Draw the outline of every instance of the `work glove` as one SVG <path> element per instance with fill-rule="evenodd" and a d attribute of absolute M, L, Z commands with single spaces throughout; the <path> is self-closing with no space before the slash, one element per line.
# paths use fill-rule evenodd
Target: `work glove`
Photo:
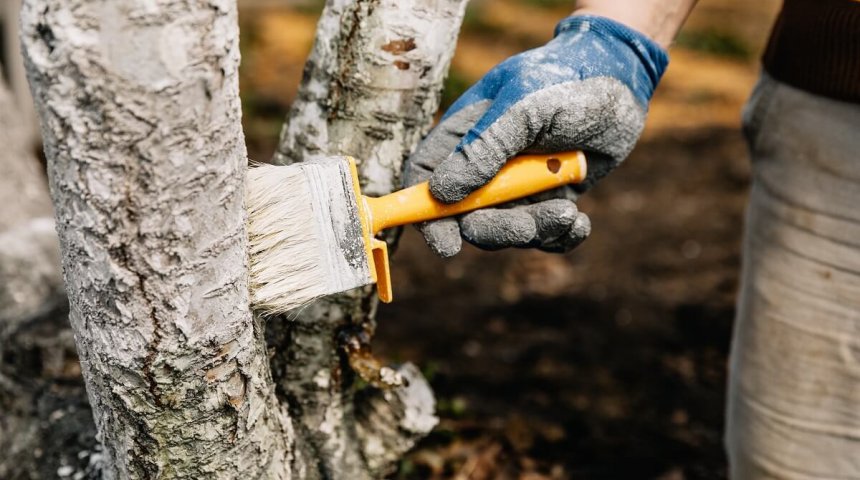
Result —
<path fill-rule="evenodd" d="M 409 186 L 429 179 L 431 194 L 444 203 L 459 201 L 491 179 L 507 160 L 521 153 L 552 153 L 581 149 L 587 154 L 588 174 L 585 182 L 573 187 L 565 187 L 504 206 L 479 210 L 454 219 L 444 219 L 418 225 L 428 244 L 439 256 L 448 257 L 460 252 L 462 238 L 483 249 L 494 250 L 509 247 L 534 247 L 553 252 L 564 252 L 578 245 L 590 232 L 590 221 L 575 205 L 576 196 L 618 165 L 631 151 L 643 128 L 649 100 L 668 63 L 667 53 L 649 38 L 612 20 L 596 16 L 572 16 L 560 22 L 551 41 L 543 46 L 511 57 L 494 68 L 459 98 L 444 115 L 439 125 L 426 137 L 407 161 L 404 168 L 404 183 Z"/>

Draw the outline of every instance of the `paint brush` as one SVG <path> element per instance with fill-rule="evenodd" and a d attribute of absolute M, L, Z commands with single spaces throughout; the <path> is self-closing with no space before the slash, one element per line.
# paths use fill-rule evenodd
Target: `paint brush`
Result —
<path fill-rule="evenodd" d="M 426 182 L 380 197 L 369 197 L 361 194 L 355 161 L 349 157 L 334 157 L 286 166 L 263 165 L 251 167 L 247 173 L 246 198 L 249 237 L 251 301 L 253 308 L 268 314 L 286 313 L 319 297 L 374 283 L 378 284 L 378 295 L 383 302 L 391 302 L 392 292 L 386 243 L 374 236 L 385 229 L 457 215 L 523 198 L 565 185 L 581 182 L 586 176 L 585 156 L 580 152 L 566 152 L 560 154 L 522 155 L 509 160 L 491 181 L 459 202 L 446 205 L 433 197 Z"/>

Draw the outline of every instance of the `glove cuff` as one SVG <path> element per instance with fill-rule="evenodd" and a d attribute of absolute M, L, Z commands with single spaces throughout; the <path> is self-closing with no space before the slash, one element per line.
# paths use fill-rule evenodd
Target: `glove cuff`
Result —
<path fill-rule="evenodd" d="M 612 43 L 617 48 L 629 48 L 641 62 L 644 74 L 642 79 L 647 85 L 637 84 L 629 85 L 638 99 L 647 105 L 669 62 L 668 52 L 655 42 L 645 35 L 618 22 L 605 17 L 593 15 L 574 15 L 564 19 L 555 27 L 554 37 L 571 33 L 578 34 L 584 34 L 591 33 L 602 37 Z"/>

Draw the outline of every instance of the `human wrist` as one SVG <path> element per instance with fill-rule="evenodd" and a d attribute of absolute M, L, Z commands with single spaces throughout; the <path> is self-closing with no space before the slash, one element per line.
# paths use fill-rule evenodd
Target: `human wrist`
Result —
<path fill-rule="evenodd" d="M 593 15 L 608 18 L 618 22 L 642 34 L 658 44 L 664 49 L 668 48 L 696 1 L 694 0 L 579 0 L 572 15 Z"/>

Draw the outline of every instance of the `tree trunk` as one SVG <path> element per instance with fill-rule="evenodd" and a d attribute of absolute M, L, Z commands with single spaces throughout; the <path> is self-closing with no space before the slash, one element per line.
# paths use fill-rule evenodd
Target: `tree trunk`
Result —
<path fill-rule="evenodd" d="M 241 130 L 237 78 L 239 52 L 234 0 L 91 1 L 87 0 L 26 0 L 22 15 L 22 37 L 29 79 L 40 115 L 74 337 L 102 450 L 84 438 L 70 456 L 89 459 L 70 468 L 64 460 L 56 475 L 116 478 L 377 478 L 435 424 L 432 392 L 418 370 L 409 364 L 395 372 L 378 364 L 367 351 L 376 302 L 369 289 L 318 303 L 293 318 L 270 320 L 268 341 L 279 389 L 274 385 L 261 322 L 248 309 L 245 215 L 242 203 L 246 154 Z M 354 154 L 358 159 L 366 192 L 383 194 L 399 185 L 400 164 L 432 122 L 466 0 L 330 0 L 322 19 L 303 88 L 283 135 L 278 159 L 307 159 L 325 152 Z M 353 368 L 382 389 L 368 388 L 356 395 Z"/>
<path fill-rule="evenodd" d="M 289 477 L 291 435 L 288 414 L 275 397 L 261 328 L 248 308 L 246 237 L 243 201 L 246 154 L 241 128 L 237 76 L 239 53 L 235 2 L 227 0 L 164 0 L 159 2 L 66 0 L 27 0 L 22 11 L 22 37 L 31 87 L 39 110 L 74 333 L 92 410 L 105 450 L 105 478 L 190 478 Z"/>
<path fill-rule="evenodd" d="M 389 193 L 400 185 L 401 164 L 433 122 L 467 1 L 463 0 L 329 0 L 318 27 L 315 45 L 305 68 L 302 86 L 282 132 L 274 162 L 285 164 L 333 154 L 353 155 L 358 161 L 359 174 L 364 192 L 373 195 Z M 398 375 L 375 362 L 366 350 L 375 326 L 376 295 L 371 287 L 318 301 L 289 316 L 289 321 L 269 322 L 269 339 L 274 348 L 273 368 L 282 395 L 296 408 L 299 427 L 315 452 L 320 478 L 341 478 L 340 473 L 359 471 L 357 466 L 366 465 L 365 475 L 350 478 L 372 478 L 382 474 L 436 424 L 433 395 L 419 370 L 409 364 L 401 368 Z M 354 370 L 383 390 L 371 389 L 354 398 Z"/>

